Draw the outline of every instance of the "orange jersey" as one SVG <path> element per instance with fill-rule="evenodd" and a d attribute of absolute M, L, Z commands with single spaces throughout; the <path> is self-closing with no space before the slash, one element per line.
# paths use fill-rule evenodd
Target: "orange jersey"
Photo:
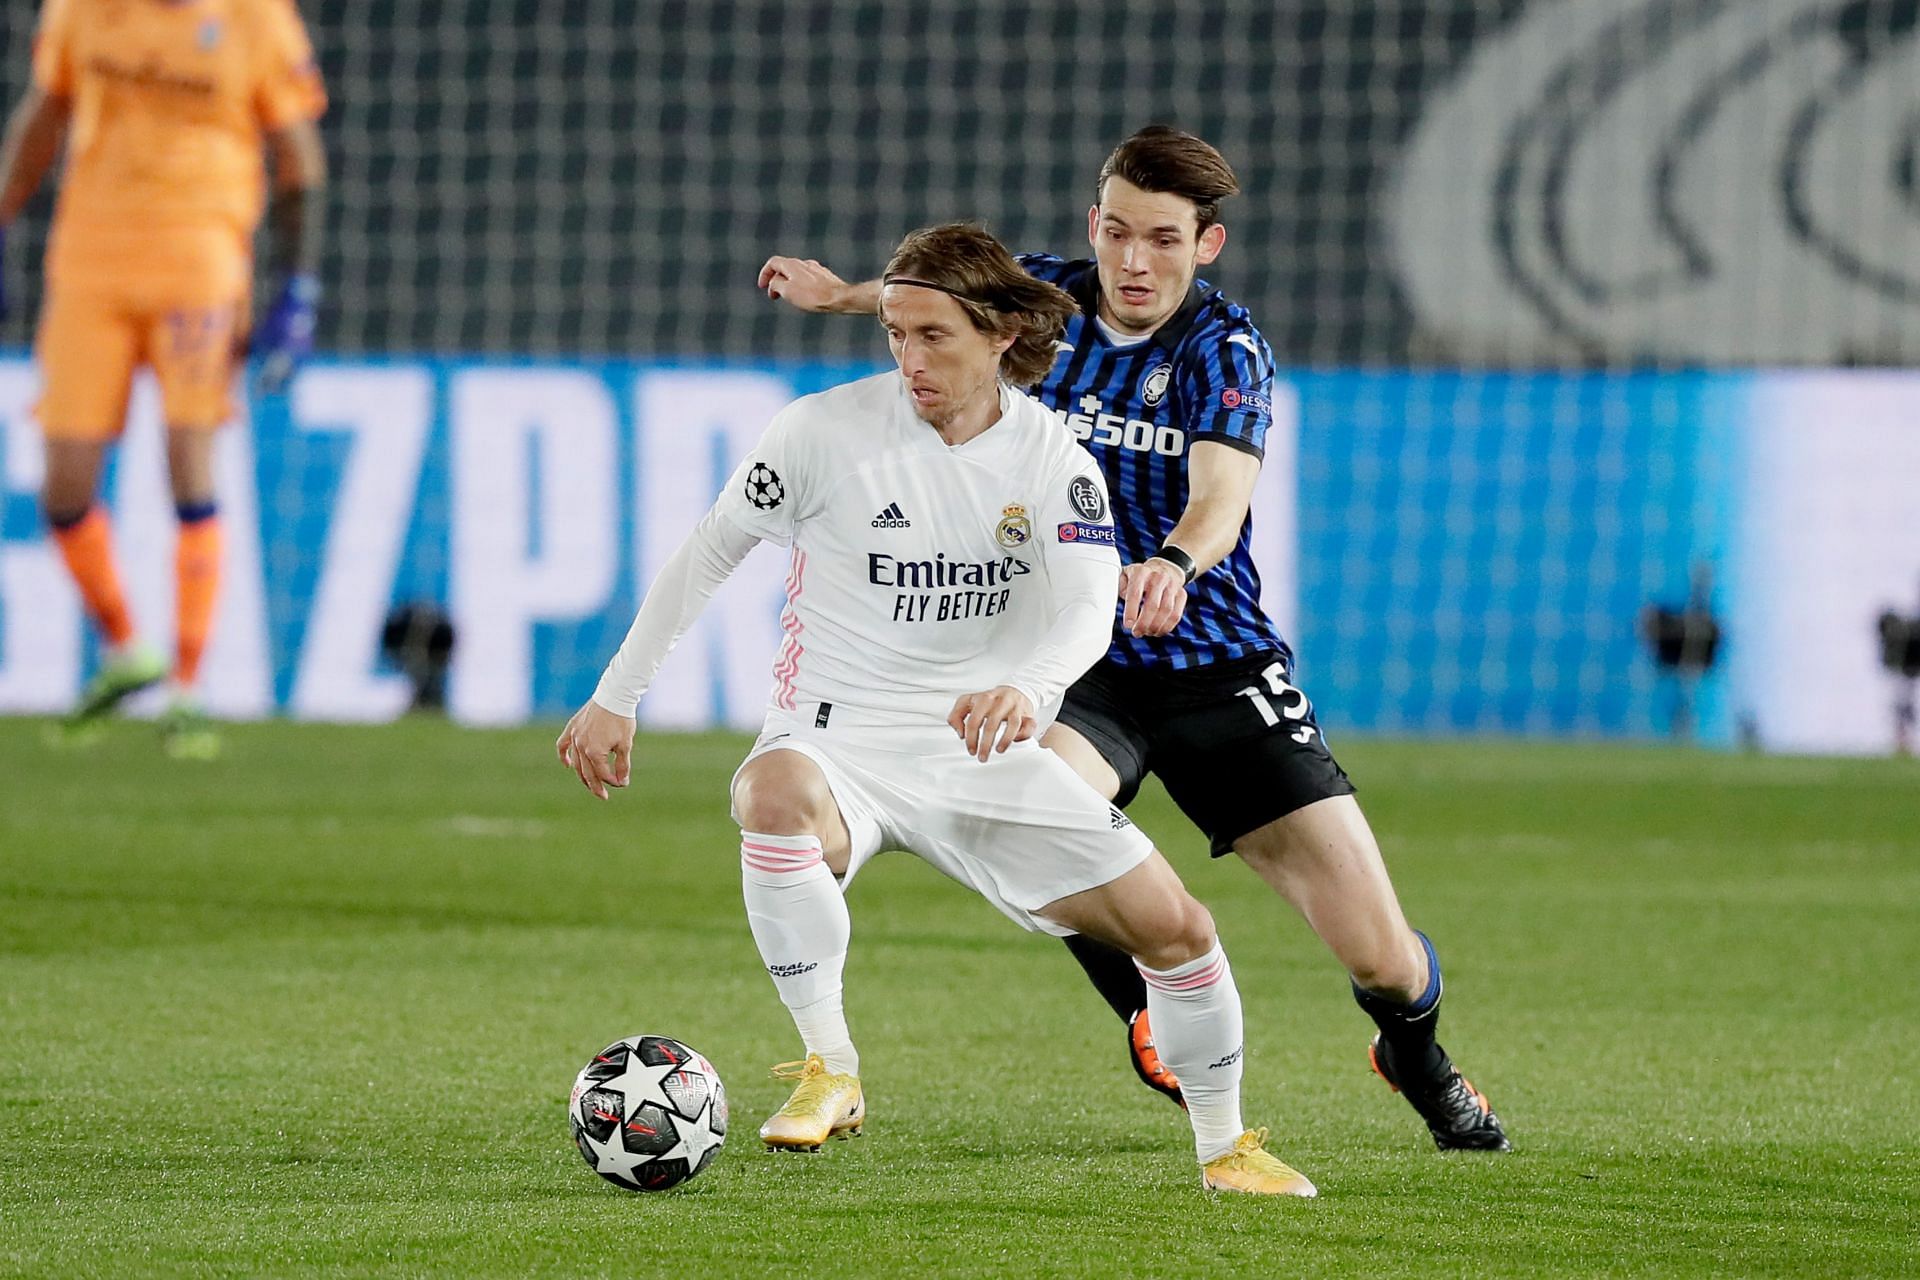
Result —
<path fill-rule="evenodd" d="M 319 116 L 327 103 L 310 42 L 292 0 L 46 0 L 33 56 L 34 78 L 44 92 L 71 100 L 71 125 L 49 269 L 54 278 L 143 256 L 150 261 L 178 244 L 191 259 L 211 235 L 246 250 L 265 204 L 264 139 L 267 134 Z"/>

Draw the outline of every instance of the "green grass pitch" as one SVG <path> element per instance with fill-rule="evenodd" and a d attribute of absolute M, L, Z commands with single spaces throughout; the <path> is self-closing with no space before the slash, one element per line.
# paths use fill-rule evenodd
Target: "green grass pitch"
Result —
<path fill-rule="evenodd" d="M 36 721 L 0 721 L 0 1274 L 13 1275 L 1503 1275 L 1911 1275 L 1919 1272 L 1920 765 L 1754 758 L 1639 747 L 1343 742 L 1412 919 L 1433 933 L 1449 966 L 1444 1040 L 1502 1113 L 1519 1151 L 1508 1157 L 1438 1156 L 1410 1112 L 1365 1070 L 1367 1024 L 1311 933 L 1237 862 L 1208 863 L 1201 842 L 1156 791 L 1134 810 L 1219 920 L 1248 1009 L 1247 1117 L 1322 1188 L 1318 1202 L 1259 1202 L 1202 1193 L 1182 1116 L 1131 1079 L 1116 1023 L 1056 942 L 1024 934 L 908 856 L 883 857 L 855 884 L 848 1000 L 873 1112 L 867 1136 L 809 1156 L 763 1154 L 754 1129 L 785 1092 L 765 1071 L 798 1047 L 745 929 L 724 786 L 745 742 L 729 736 L 643 738 L 634 789 L 600 805 L 551 759 L 551 730 L 477 734 L 426 721 L 381 728 L 237 727 L 223 762 L 188 767 L 161 758 L 149 727 L 129 724 L 87 755 L 47 751 Z M 678 1192 L 625 1194 L 592 1175 L 569 1143 L 563 1111 L 573 1073 L 602 1044 L 640 1030 L 679 1036 L 710 1056 L 730 1088 L 736 1130 L 714 1167 Z"/>

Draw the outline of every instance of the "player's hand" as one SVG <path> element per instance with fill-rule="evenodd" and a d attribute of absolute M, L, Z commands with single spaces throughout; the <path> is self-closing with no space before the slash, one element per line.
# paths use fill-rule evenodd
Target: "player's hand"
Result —
<path fill-rule="evenodd" d="M 1013 743 L 1033 738 L 1037 727 L 1036 709 L 1027 695 L 1012 687 L 1003 685 L 988 691 L 964 695 L 957 699 L 947 721 L 965 743 L 969 753 L 984 763 L 992 752 L 1005 752 Z"/>
<path fill-rule="evenodd" d="M 590 700 L 569 720 L 556 741 L 556 753 L 562 763 L 575 771 L 584 786 L 599 799 L 608 799 L 608 786 L 626 788 L 630 779 L 632 743 L 636 728 L 635 719 L 606 710 Z"/>
<path fill-rule="evenodd" d="M 785 301 L 802 311 L 821 312 L 836 310 L 848 283 L 816 260 L 775 256 L 768 259 L 759 272 L 758 286 L 771 299 Z"/>
<path fill-rule="evenodd" d="M 1183 616 L 1187 597 L 1185 577 L 1182 570 L 1168 561 L 1151 558 L 1142 562 L 1124 566 L 1121 573 L 1120 598 L 1125 603 L 1121 623 L 1128 633 L 1135 636 L 1162 636 L 1174 631 Z"/>
<path fill-rule="evenodd" d="M 259 360 L 256 384 L 262 395 L 277 395 L 284 391 L 298 365 L 311 354 L 321 288 L 319 281 L 312 275 L 298 274 L 289 277 L 280 290 L 271 308 L 252 336 L 251 350 Z"/>

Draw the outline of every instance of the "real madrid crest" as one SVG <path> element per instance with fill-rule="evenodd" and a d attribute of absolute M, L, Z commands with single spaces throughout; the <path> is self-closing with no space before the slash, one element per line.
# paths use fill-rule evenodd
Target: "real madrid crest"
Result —
<path fill-rule="evenodd" d="M 1162 363 L 1148 374 L 1143 385 L 1142 398 L 1145 405 L 1149 407 L 1157 406 L 1164 398 L 1172 372 L 1172 364 Z"/>
<path fill-rule="evenodd" d="M 1013 550 L 1025 545 L 1032 538 L 1032 525 L 1024 507 L 1019 504 L 1010 504 L 1005 507 L 995 532 L 996 542 L 1005 549 Z"/>

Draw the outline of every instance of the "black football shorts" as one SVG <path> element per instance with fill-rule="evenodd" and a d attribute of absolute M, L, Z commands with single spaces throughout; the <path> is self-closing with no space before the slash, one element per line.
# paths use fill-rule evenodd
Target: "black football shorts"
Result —
<path fill-rule="evenodd" d="M 1058 721 L 1085 736 L 1114 768 L 1121 781 L 1115 804 L 1127 807 L 1147 773 L 1156 774 L 1180 809 L 1211 840 L 1213 856 L 1223 856 L 1239 838 L 1307 805 L 1329 797 L 1353 794 L 1356 788 L 1326 746 L 1307 696 L 1291 684 L 1289 663 L 1281 653 L 1268 653 L 1187 669 L 1122 667 L 1104 658 L 1068 690 Z"/>

